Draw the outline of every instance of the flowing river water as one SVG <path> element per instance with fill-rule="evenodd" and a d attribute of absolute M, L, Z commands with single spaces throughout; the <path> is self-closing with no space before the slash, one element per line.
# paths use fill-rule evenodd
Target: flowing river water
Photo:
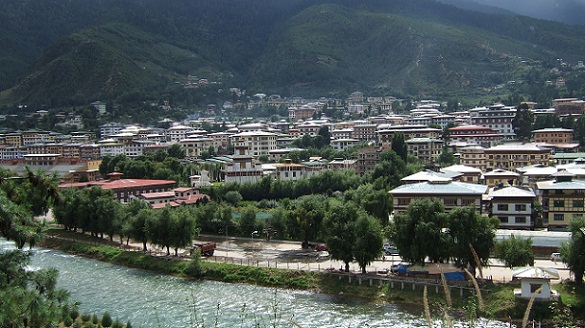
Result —
<path fill-rule="evenodd" d="M 317 327 L 428 327 L 421 308 L 394 304 L 377 304 L 358 299 L 300 291 L 267 288 L 244 284 L 233 284 L 210 281 L 195 281 L 114 265 L 53 250 L 35 248 L 30 266 L 31 270 L 52 267 L 59 269 L 58 287 L 70 291 L 70 300 L 79 302 L 80 313 L 94 313 L 100 316 L 106 311 L 122 322 L 131 321 L 133 327 L 151 328 L 214 327 L 295 327 L 291 320 L 304 328 Z M 508 327 L 505 323 L 484 320 L 475 324 L 481 327 Z M 13 248 L 13 244 L 0 239 L 0 251 Z M 469 327 L 468 323 L 458 322 L 456 327 Z M 435 321 L 436 328 L 444 325 L 439 321 Z"/>

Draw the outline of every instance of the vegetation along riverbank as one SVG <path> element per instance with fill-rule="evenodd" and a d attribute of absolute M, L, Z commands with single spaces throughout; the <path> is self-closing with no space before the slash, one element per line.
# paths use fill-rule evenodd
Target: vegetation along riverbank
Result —
<path fill-rule="evenodd" d="M 513 290 L 520 287 L 516 284 L 496 284 L 488 282 L 479 282 L 480 294 L 472 288 L 459 289 L 452 287 L 448 297 L 442 285 L 429 282 L 425 294 L 423 284 L 407 284 L 384 282 L 369 283 L 368 275 L 355 275 L 351 282 L 347 274 L 268 268 L 209 262 L 196 257 L 187 261 L 176 257 L 165 257 L 153 256 L 145 252 L 121 249 L 119 244 L 77 233 L 64 232 L 69 238 L 65 240 L 60 232 L 61 238 L 45 238 L 39 246 L 55 249 L 120 265 L 154 271 L 160 273 L 196 279 L 207 279 L 233 283 L 249 283 L 270 287 L 299 289 L 350 297 L 358 297 L 370 302 L 389 302 L 421 305 L 426 303 L 430 305 L 432 316 L 443 316 L 446 312 L 451 316 L 471 321 L 479 317 L 515 322 L 519 326 L 529 307 L 529 318 L 546 322 L 545 327 L 576 327 L 580 326 L 577 320 L 583 320 L 578 315 L 585 307 L 583 302 L 584 290 L 569 283 L 560 284 L 555 286 L 560 296 L 559 301 L 554 303 L 535 303 L 529 306 L 529 301 L 515 300 Z"/>

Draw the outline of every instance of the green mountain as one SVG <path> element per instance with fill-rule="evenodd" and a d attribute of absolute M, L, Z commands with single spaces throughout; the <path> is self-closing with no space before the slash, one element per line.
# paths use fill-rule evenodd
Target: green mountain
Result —
<path fill-rule="evenodd" d="M 162 94 L 185 94 L 176 91 L 189 74 L 220 82 L 226 87 L 239 87 L 255 92 L 308 96 L 343 95 L 356 90 L 417 97 L 450 97 L 460 95 L 480 95 L 495 85 L 511 80 L 528 79 L 535 83 L 562 58 L 576 63 L 585 53 L 585 28 L 517 16 L 472 12 L 430 0 L 369 0 L 361 2 L 346 0 L 249 0 L 245 2 L 233 0 L 180 0 L 164 2 L 152 0 L 50 0 L 44 1 L 0 0 L 0 90 L 0 105 L 22 102 L 55 106 L 84 103 L 98 99 L 125 99 L 129 94 L 150 95 L 156 99 Z M 585 92 L 579 86 L 574 92 Z"/>

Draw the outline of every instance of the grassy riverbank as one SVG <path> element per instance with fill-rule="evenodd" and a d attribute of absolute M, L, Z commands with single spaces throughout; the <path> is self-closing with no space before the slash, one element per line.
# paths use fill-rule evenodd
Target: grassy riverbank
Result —
<path fill-rule="evenodd" d="M 236 283 L 248 283 L 271 287 L 300 289 L 350 297 L 358 297 L 371 302 L 386 302 L 407 303 L 421 306 L 424 302 L 422 287 L 409 284 L 405 287 L 397 283 L 370 284 L 367 276 L 363 276 L 361 285 L 355 275 L 351 284 L 348 276 L 320 272 L 243 266 L 230 264 L 201 261 L 201 277 L 194 277 L 189 274 L 189 262 L 179 258 L 154 256 L 140 251 L 121 249 L 118 243 L 93 238 L 86 235 L 70 233 L 61 230 L 52 232 L 61 238 L 47 238 L 41 242 L 40 246 L 56 249 L 120 265 L 148 270 L 166 274 L 190 278 L 199 278 Z M 452 288 L 451 294 L 452 306 L 450 312 L 454 315 L 472 320 L 479 315 L 484 317 L 505 320 L 509 318 L 522 319 L 528 302 L 514 299 L 513 289 L 520 285 L 506 284 L 482 284 L 483 309 L 479 309 L 479 299 L 471 289 Z M 584 300 L 585 292 L 581 287 L 566 284 L 557 286 L 563 304 L 571 308 L 573 313 L 585 313 L 581 309 L 585 308 Z M 446 308 L 446 298 L 442 286 L 428 288 L 426 301 L 435 312 L 433 316 L 442 316 L 438 309 Z M 544 319 L 552 319 L 557 313 L 547 304 L 533 304 L 531 318 Z"/>

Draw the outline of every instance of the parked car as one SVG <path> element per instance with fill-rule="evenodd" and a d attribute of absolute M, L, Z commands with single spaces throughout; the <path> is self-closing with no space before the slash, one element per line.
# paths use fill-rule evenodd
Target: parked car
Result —
<path fill-rule="evenodd" d="M 384 245 L 385 256 L 386 255 L 399 255 L 398 250 L 395 246 L 389 245 Z"/>
<path fill-rule="evenodd" d="M 555 262 L 557 261 L 561 261 L 561 254 L 557 252 L 553 253 L 552 253 L 550 257 L 550 260 Z"/>

